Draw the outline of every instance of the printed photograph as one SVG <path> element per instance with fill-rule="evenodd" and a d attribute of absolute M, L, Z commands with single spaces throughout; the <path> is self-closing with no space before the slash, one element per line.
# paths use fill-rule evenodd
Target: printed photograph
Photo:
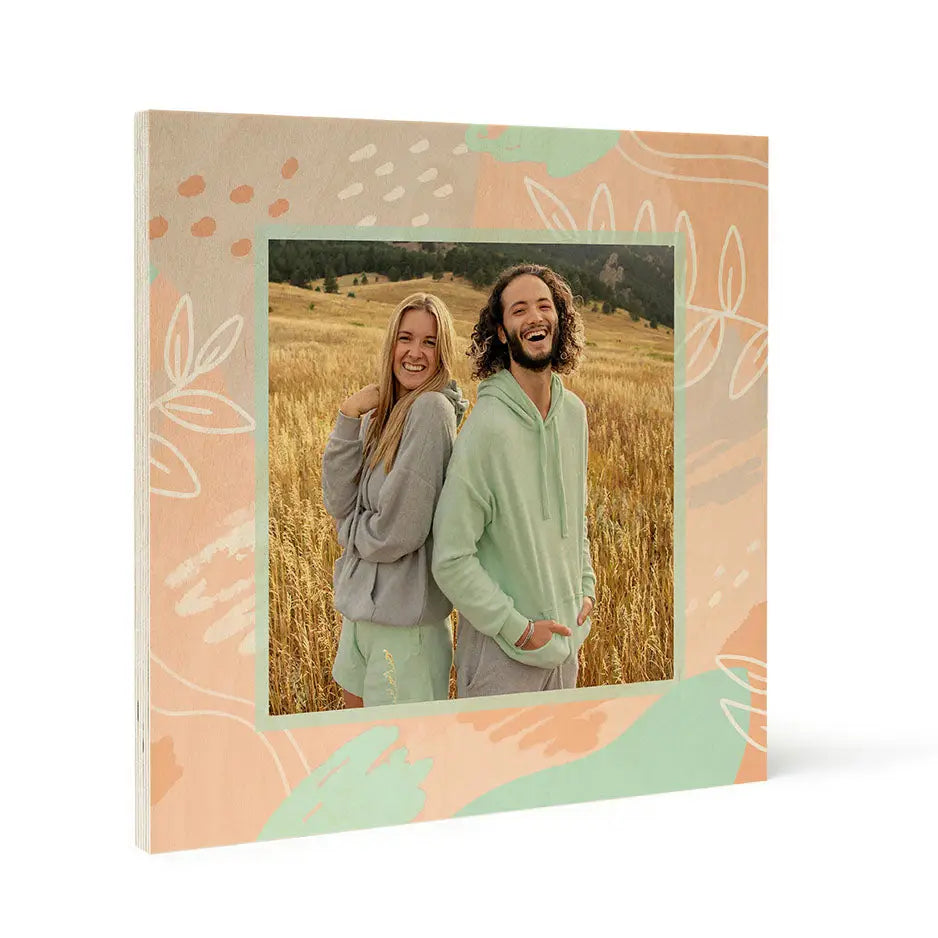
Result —
<path fill-rule="evenodd" d="M 269 426 L 269 713 L 279 715 L 667 680 L 674 668 L 674 250 L 671 246 L 294 240 L 269 242 L 268 298 Z"/>

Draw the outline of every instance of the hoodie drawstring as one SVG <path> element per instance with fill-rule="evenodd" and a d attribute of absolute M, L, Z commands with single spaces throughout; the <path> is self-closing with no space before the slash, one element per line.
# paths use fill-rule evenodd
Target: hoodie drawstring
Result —
<path fill-rule="evenodd" d="M 550 509 L 549 487 L 547 473 L 547 442 L 545 436 L 546 429 L 543 423 L 537 425 L 540 452 L 539 456 L 541 483 L 542 507 L 542 516 L 544 520 L 550 520 L 551 516 Z"/>
<path fill-rule="evenodd" d="M 549 426 L 543 423 L 537 423 L 537 428 L 539 439 L 542 506 L 542 515 L 544 520 L 551 520 L 549 485 L 547 470 L 548 460 L 548 447 L 546 435 L 550 434 L 553 446 L 553 458 L 558 471 L 560 521 L 562 538 L 568 536 L 567 514 L 565 496 L 565 486 L 563 474 L 559 435 L 556 420 L 551 420 Z"/>
<path fill-rule="evenodd" d="M 560 448 L 560 443 L 556 420 L 551 422 L 551 428 L 554 444 L 554 454 L 558 473 L 559 489 L 561 534 L 564 538 L 568 536 L 567 517 L 567 508 L 565 498 L 565 484 L 562 465 L 562 456 Z"/>

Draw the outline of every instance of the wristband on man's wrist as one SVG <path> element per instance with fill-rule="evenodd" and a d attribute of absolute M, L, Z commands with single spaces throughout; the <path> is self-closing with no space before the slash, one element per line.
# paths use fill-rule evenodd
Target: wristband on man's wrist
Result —
<path fill-rule="evenodd" d="M 518 642 L 516 647 L 523 649 L 528 643 L 533 635 L 534 631 L 534 626 L 533 621 L 529 620 L 521 637 Z"/>

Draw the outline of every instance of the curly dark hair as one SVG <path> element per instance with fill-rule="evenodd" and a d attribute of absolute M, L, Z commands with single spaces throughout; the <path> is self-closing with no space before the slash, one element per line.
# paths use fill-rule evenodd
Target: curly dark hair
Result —
<path fill-rule="evenodd" d="M 582 355 L 585 344 L 583 322 L 576 308 L 571 288 L 564 278 L 547 266 L 532 264 L 520 264 L 505 270 L 498 276 L 486 304 L 480 311 L 478 322 L 473 330 L 467 355 L 474 363 L 473 378 L 480 380 L 510 366 L 509 347 L 499 340 L 497 329 L 503 322 L 502 294 L 511 281 L 520 275 L 529 274 L 540 278 L 549 287 L 558 318 L 559 339 L 551 363 L 552 370 L 562 374 L 569 374 L 575 370 Z"/>

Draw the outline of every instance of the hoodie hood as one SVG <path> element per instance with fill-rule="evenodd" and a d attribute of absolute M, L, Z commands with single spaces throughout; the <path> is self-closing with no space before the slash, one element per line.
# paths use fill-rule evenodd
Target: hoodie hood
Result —
<path fill-rule="evenodd" d="M 469 402 L 464 398 L 460 389 L 454 378 L 446 385 L 440 391 L 450 402 L 453 405 L 456 417 L 457 430 L 468 408 Z"/>
<path fill-rule="evenodd" d="M 563 383 L 556 373 L 551 373 L 551 397 L 549 410 L 546 419 L 542 419 L 539 410 L 508 369 L 503 369 L 480 383 L 478 394 L 480 400 L 487 397 L 495 398 L 508 408 L 522 424 L 536 433 L 538 438 L 542 515 L 545 520 L 550 520 L 552 509 L 548 478 L 548 464 L 552 457 L 559 475 L 559 508 L 562 537 L 568 537 L 567 510 L 557 419 L 565 393 Z"/>

